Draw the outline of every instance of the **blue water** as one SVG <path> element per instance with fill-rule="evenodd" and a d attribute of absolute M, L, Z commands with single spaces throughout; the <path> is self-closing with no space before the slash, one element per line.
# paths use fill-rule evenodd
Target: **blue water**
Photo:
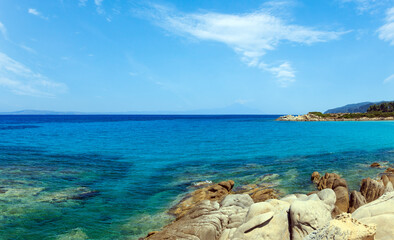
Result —
<path fill-rule="evenodd" d="M 394 164 L 394 122 L 277 122 L 273 120 L 279 116 L 172 116 L 0 116 L 0 239 L 65 239 L 73 234 L 81 234 L 91 239 L 136 239 L 150 231 L 157 230 L 173 219 L 164 212 L 185 193 L 192 190 L 193 183 L 207 180 L 216 181 L 232 179 L 239 185 L 258 182 L 264 174 L 278 174 L 269 180 L 282 195 L 294 192 L 307 192 L 315 190 L 309 179 L 313 171 L 340 173 L 347 179 L 350 187 L 356 189 L 362 177 L 374 177 L 381 170 L 368 168 L 370 163 L 377 161 L 386 166 Z M 73 198 L 69 196 L 84 190 L 90 194 Z"/>

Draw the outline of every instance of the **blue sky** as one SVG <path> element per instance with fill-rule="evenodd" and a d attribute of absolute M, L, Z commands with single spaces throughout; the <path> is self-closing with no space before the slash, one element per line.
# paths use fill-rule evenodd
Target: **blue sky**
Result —
<path fill-rule="evenodd" d="M 213 109 L 239 105 L 266 113 L 304 113 L 310 111 L 321 111 L 346 104 L 367 101 L 394 100 L 394 0 L 351 0 L 309 1 L 205 0 L 195 1 L 173 0 L 130 1 L 110 0 L 1 0 L 0 5 L 0 111 L 12 111 L 26 109 L 96 112 L 155 111 L 186 111 L 200 109 Z"/>

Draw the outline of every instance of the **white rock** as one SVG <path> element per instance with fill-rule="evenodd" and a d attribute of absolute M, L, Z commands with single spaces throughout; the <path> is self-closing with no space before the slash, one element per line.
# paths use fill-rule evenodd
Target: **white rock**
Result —
<path fill-rule="evenodd" d="M 353 213 L 353 217 L 363 223 L 368 224 L 376 224 L 377 228 L 375 239 L 378 240 L 392 240 L 394 237 L 394 192 L 388 192 L 376 200 L 364 205 L 360 207 Z"/>
<path fill-rule="evenodd" d="M 220 204 L 222 207 L 231 206 L 238 206 L 243 208 L 247 208 L 251 206 L 254 202 L 252 198 L 247 194 L 229 194 L 224 198 Z"/>
<path fill-rule="evenodd" d="M 336 200 L 335 192 L 331 189 L 326 189 L 325 192 L 321 193 L 319 198 L 319 195 L 313 194 L 307 197 L 300 198 L 293 202 L 290 207 L 290 218 L 291 222 L 290 226 L 293 240 L 300 240 L 315 230 L 324 226 L 331 220 L 331 212 L 334 208 L 334 204 Z M 324 200 L 319 199 L 321 198 Z"/>

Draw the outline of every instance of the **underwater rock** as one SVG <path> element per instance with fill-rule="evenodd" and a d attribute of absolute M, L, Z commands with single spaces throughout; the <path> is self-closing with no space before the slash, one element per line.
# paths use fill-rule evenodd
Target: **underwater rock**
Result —
<path fill-rule="evenodd" d="M 234 185 L 234 181 L 230 180 L 226 181 L 199 189 L 198 189 L 193 192 L 189 194 L 184 198 L 176 205 L 169 210 L 169 213 L 173 215 L 178 219 L 182 217 L 187 214 L 189 210 L 196 206 L 204 200 L 208 200 L 221 201 L 224 197 L 228 195 L 232 189 Z"/>
<path fill-rule="evenodd" d="M 54 203 L 64 202 L 68 200 L 82 200 L 96 196 L 100 193 L 99 192 L 95 190 L 90 190 L 89 188 L 85 187 L 78 187 L 76 188 L 70 188 L 62 190 L 57 192 L 51 193 L 49 195 L 43 196 L 38 201 Z"/>
<path fill-rule="evenodd" d="M 376 226 L 373 224 L 364 224 L 351 217 L 351 214 L 347 213 L 342 213 L 332 220 L 325 226 L 314 231 L 306 237 L 305 236 L 304 240 L 333 240 L 337 239 L 350 240 L 373 240 L 376 233 Z"/>
<path fill-rule="evenodd" d="M 76 228 L 67 233 L 60 235 L 55 239 L 60 240 L 84 240 L 89 239 L 87 235 L 83 231 L 82 229 L 78 228 Z"/>

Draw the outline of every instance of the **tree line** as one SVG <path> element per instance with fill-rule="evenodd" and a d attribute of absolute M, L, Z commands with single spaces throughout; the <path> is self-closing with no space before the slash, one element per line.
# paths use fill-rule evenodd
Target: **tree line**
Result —
<path fill-rule="evenodd" d="M 383 102 L 385 103 L 371 105 L 368 109 L 367 112 L 394 112 L 394 102 Z"/>

